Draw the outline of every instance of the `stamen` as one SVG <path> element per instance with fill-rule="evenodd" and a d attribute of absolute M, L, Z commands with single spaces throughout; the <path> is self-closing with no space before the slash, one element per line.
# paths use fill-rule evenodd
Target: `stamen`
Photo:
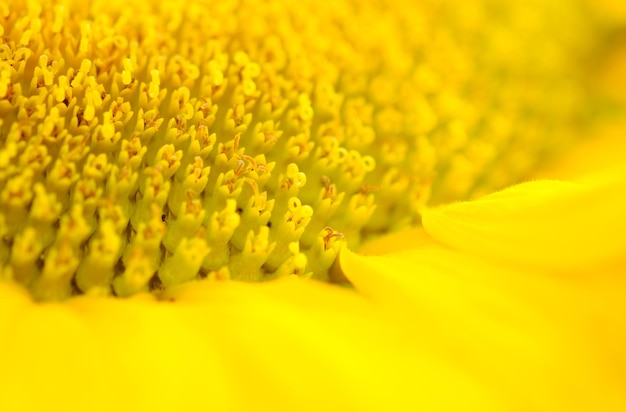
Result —
<path fill-rule="evenodd" d="M 425 204 L 464 198 L 514 182 L 534 167 L 541 157 L 568 145 L 584 122 L 578 121 L 588 99 L 581 82 L 593 54 L 582 46 L 594 31 L 576 5 L 568 3 L 562 21 L 554 22 L 552 7 L 536 6 L 532 19 L 538 30 L 520 30 L 528 15 L 524 4 L 511 4 L 508 15 L 494 20 L 481 0 L 459 8 L 438 8 L 428 2 L 398 1 L 393 7 L 379 2 L 316 4 L 280 1 L 277 7 L 255 7 L 255 0 L 234 11 L 215 2 L 194 2 L 192 13 L 189 0 L 146 8 L 140 0 L 94 0 L 81 7 L 58 0 L 11 3 L 0 15 L 0 278 L 20 282 L 39 300 L 57 300 L 83 293 L 123 296 L 158 290 L 197 279 L 262 281 L 284 276 L 311 277 L 324 280 L 342 247 L 356 247 L 365 239 L 418 223 Z M 462 7 L 472 7 L 472 24 L 466 23 Z M 255 11 L 255 21 L 273 24 L 250 24 L 248 9 Z"/>

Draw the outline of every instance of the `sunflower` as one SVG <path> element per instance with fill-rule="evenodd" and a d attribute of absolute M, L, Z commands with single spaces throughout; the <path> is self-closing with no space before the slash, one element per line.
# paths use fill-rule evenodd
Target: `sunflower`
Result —
<path fill-rule="evenodd" d="M 626 265 L 626 181 L 622 76 L 626 13 L 616 2 L 468 0 L 339 2 L 237 0 L 0 1 L 0 411 L 343 410 L 617 411 L 626 409 L 626 317 L 624 269 Z"/>

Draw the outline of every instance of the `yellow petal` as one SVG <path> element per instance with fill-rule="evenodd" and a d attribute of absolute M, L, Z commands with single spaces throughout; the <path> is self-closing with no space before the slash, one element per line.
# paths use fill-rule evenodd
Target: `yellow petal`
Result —
<path fill-rule="evenodd" d="M 626 140 L 624 136 L 626 132 L 626 122 L 622 121 L 611 122 L 600 127 L 595 131 L 592 139 L 588 139 L 572 146 L 563 156 L 552 160 L 549 165 L 535 173 L 534 177 L 538 179 L 559 179 L 571 181 L 585 180 L 591 175 L 596 175 L 600 172 L 612 174 L 615 176 L 624 175 L 623 169 L 626 156 Z M 621 54 L 626 61 L 626 52 Z M 622 172 L 618 171 L 621 167 Z"/>
<path fill-rule="evenodd" d="M 3 356 L 0 378 L 0 410 L 92 411 L 255 410 L 288 411 L 352 410 L 366 411 L 399 410 L 407 407 L 433 410 L 442 405 L 447 408 L 488 405 L 477 388 L 463 379 L 447 362 L 429 359 L 404 341 L 404 334 L 387 323 L 371 304 L 349 290 L 308 281 L 277 281 L 265 285 L 200 283 L 171 293 L 168 297 L 178 302 L 159 302 L 145 298 L 117 299 L 86 297 L 72 299 L 62 304 L 33 304 L 24 292 L 0 283 L 0 352 Z M 448 396 L 451 387 L 456 396 Z"/>
<path fill-rule="evenodd" d="M 457 203 L 425 210 L 423 214 L 423 224 L 429 234 L 438 241 L 455 249 L 467 251 L 520 266 L 539 267 L 565 271 L 580 271 L 597 265 L 621 267 L 626 263 L 626 220 L 622 217 L 626 206 L 626 175 L 620 170 L 608 175 L 599 175 L 590 180 L 578 184 L 553 181 L 538 181 L 521 184 L 484 197 L 476 201 Z"/>
<path fill-rule="evenodd" d="M 407 331 L 407 340 L 411 340 L 422 350 L 429 351 L 431 359 L 447 359 L 506 406 L 501 410 L 555 411 L 624 410 L 626 402 L 622 389 L 626 383 L 624 368 L 626 359 L 622 349 L 626 343 L 625 310 L 622 300 L 624 288 L 617 292 L 606 284 L 586 284 L 571 282 L 537 273 L 525 273 L 484 262 L 474 257 L 443 249 L 433 249 L 387 256 L 365 257 L 349 252 L 341 253 L 341 267 L 358 291 L 366 295 Z"/>
<path fill-rule="evenodd" d="M 425 230 L 422 226 L 411 228 L 374 239 L 364 244 L 358 251 L 361 255 L 381 255 L 404 252 L 421 248 L 441 247 Z"/>

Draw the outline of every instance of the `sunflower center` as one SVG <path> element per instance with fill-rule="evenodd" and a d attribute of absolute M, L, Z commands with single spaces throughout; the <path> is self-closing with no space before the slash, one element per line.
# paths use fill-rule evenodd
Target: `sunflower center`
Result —
<path fill-rule="evenodd" d="M 233 1 L 177 1 L 99 0 L 88 3 L 58 0 L 19 2 L 0 9 L 0 277 L 22 283 L 40 300 L 62 299 L 77 293 L 101 293 L 127 296 L 201 278 L 258 281 L 293 275 L 327 280 L 329 269 L 342 246 L 357 246 L 362 239 L 414 224 L 424 203 L 464 198 L 514 182 L 534 167 L 541 156 L 566 144 L 584 99 L 577 82 L 586 30 L 575 7 L 556 1 L 500 7 L 501 2 L 485 0 L 462 3 L 400 1 L 390 10 L 385 2 Z M 559 24 L 550 17 L 558 10 Z"/>

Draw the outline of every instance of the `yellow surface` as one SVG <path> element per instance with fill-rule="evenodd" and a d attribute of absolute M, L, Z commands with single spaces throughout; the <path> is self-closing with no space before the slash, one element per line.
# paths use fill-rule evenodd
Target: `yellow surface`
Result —
<path fill-rule="evenodd" d="M 615 2 L 511 1 L 275 2 L 0 1 L 0 411 L 457 411 L 626 411 L 626 219 L 626 179 L 623 116 L 623 9 Z M 349 288 L 325 282 L 329 274 L 350 282 Z"/>

